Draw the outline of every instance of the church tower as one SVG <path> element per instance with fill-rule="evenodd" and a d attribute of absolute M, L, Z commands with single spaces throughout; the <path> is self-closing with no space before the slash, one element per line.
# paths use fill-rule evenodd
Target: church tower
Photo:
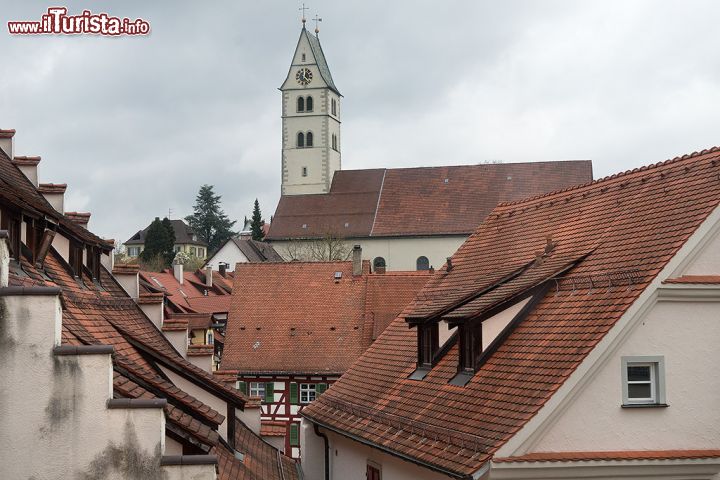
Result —
<path fill-rule="evenodd" d="M 308 33 L 303 17 L 303 26 L 287 77 L 280 88 L 282 95 L 282 195 L 320 194 L 329 192 L 334 172 L 341 169 L 340 138 L 340 94 L 334 83 L 319 41 L 317 27 L 314 34 Z"/>

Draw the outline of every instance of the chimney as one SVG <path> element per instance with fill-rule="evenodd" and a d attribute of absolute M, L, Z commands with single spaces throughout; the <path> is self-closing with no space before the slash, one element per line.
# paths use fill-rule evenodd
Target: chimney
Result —
<path fill-rule="evenodd" d="M 224 278 L 226 277 L 226 271 L 228 264 L 224 263 L 225 262 L 220 262 L 219 265 L 219 271 L 220 275 Z"/>
<path fill-rule="evenodd" d="M 36 156 L 32 157 L 28 156 L 17 156 L 12 159 L 12 161 L 30 181 L 37 189 L 38 185 L 38 165 L 41 160 L 41 156 Z"/>
<path fill-rule="evenodd" d="M 136 300 L 139 298 L 139 266 L 134 264 L 127 264 L 123 265 L 117 265 L 113 268 L 112 273 L 115 278 L 118 282 L 128 294 L 132 298 Z"/>
<path fill-rule="evenodd" d="M 9 283 L 9 261 L 10 259 L 8 242 L 9 240 L 9 236 L 7 230 L 0 230 L 0 288 L 8 287 Z"/>
<path fill-rule="evenodd" d="M 446 266 L 446 272 L 450 272 L 453 268 L 452 259 L 452 257 L 447 257 Z"/>
<path fill-rule="evenodd" d="M 67 184 L 58 184 L 49 183 L 45 184 L 39 184 L 38 190 L 53 208 L 60 213 L 64 213 L 64 195 L 67 188 Z"/>
<path fill-rule="evenodd" d="M 362 250 L 361 246 L 356 244 L 353 248 L 352 253 L 352 260 L 353 276 L 358 276 L 362 275 Z"/>
<path fill-rule="evenodd" d="M 87 212 L 65 212 L 65 216 L 71 220 L 74 223 L 82 227 L 83 228 L 87 229 L 91 215 L 91 213 Z"/>
<path fill-rule="evenodd" d="M 207 266 L 205 269 L 205 285 L 210 289 L 213 285 L 213 271 L 212 266 Z"/>
<path fill-rule="evenodd" d="M 179 263 L 174 263 L 173 266 L 173 272 L 176 279 L 179 283 L 181 285 L 183 285 L 184 281 L 184 268 L 183 264 Z"/>
<path fill-rule="evenodd" d="M 7 129 L 9 130 L 0 129 L 0 149 L 2 149 L 11 160 L 14 158 L 14 143 L 13 138 L 16 132 L 14 129 Z"/>

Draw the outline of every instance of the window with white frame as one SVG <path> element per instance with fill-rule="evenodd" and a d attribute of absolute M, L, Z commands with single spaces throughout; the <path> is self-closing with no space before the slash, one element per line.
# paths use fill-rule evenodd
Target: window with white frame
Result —
<path fill-rule="evenodd" d="M 646 406 L 651 405 L 662 406 L 666 405 L 665 388 L 664 356 L 627 356 L 622 358 L 623 406 Z"/>
<path fill-rule="evenodd" d="M 315 400 L 316 396 L 316 384 L 300 384 L 300 403 L 306 404 L 311 402 Z"/>
<path fill-rule="evenodd" d="M 139 247 L 128 247 L 128 256 L 135 257 L 139 256 L 140 251 Z"/>
<path fill-rule="evenodd" d="M 249 387 L 250 385 L 249 392 L 249 396 L 253 397 L 257 397 L 264 398 L 265 396 L 265 383 L 261 382 L 250 382 Z"/>

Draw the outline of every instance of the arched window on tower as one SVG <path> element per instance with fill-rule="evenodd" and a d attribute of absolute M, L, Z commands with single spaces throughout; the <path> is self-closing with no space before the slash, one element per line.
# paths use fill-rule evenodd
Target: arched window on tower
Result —
<path fill-rule="evenodd" d="M 297 147 L 301 148 L 305 146 L 305 137 L 303 132 L 298 132 L 297 137 Z"/>
<path fill-rule="evenodd" d="M 301 112 L 305 111 L 305 101 L 303 97 L 298 97 L 297 100 L 297 112 Z"/>
<path fill-rule="evenodd" d="M 333 115 L 337 115 L 336 99 L 331 99 L 331 114 Z"/>
<path fill-rule="evenodd" d="M 382 257 L 376 257 L 373 261 L 373 271 L 376 273 L 385 273 L 386 265 L 385 259 Z"/>
<path fill-rule="evenodd" d="M 306 146 L 308 147 L 312 147 L 313 145 L 313 133 L 311 132 L 307 132 L 306 137 Z"/>
<path fill-rule="evenodd" d="M 306 111 L 311 112 L 313 111 L 313 100 L 312 96 L 308 96 L 306 100 Z"/>
<path fill-rule="evenodd" d="M 336 134 L 332 134 L 332 148 L 337 151 L 337 138 Z"/>
<path fill-rule="evenodd" d="M 429 270 L 429 260 L 426 256 L 421 256 L 417 258 L 416 263 L 416 270 L 419 271 L 425 271 Z"/>

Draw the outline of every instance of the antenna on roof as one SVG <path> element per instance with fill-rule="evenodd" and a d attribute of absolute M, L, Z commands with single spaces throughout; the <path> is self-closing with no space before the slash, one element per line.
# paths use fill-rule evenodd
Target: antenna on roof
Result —
<path fill-rule="evenodd" d="M 319 22 L 322 22 L 322 18 L 321 18 L 316 14 L 314 19 L 315 25 L 315 31 L 316 37 L 319 33 Z"/>
<path fill-rule="evenodd" d="M 306 7 L 304 2 L 302 5 L 299 9 L 302 13 L 301 14 L 301 21 L 303 25 L 303 28 L 305 28 L 306 19 L 305 15 L 305 11 L 310 9 L 308 8 L 310 7 Z"/>
<path fill-rule="evenodd" d="M 168 219 L 171 219 L 173 211 L 173 209 L 172 208 L 168 208 Z"/>

